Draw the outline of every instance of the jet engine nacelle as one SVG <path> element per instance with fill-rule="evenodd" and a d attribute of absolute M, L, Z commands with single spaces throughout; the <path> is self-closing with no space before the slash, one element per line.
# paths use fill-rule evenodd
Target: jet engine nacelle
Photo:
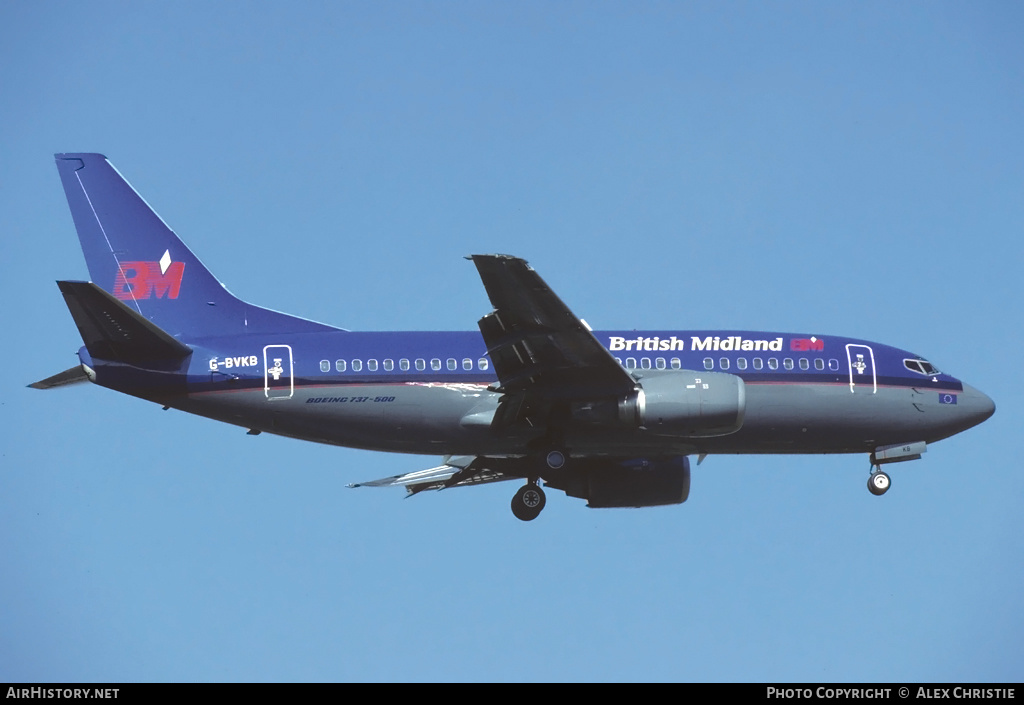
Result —
<path fill-rule="evenodd" d="M 545 478 L 545 485 L 565 491 L 567 495 L 587 500 L 589 507 L 596 508 L 660 506 L 683 503 L 688 497 L 690 486 L 690 464 L 687 456 L 665 458 L 620 460 L 599 458 L 573 460 L 572 468 L 557 474 L 551 482 Z"/>
<path fill-rule="evenodd" d="M 742 379 L 732 374 L 683 370 L 658 371 L 645 371 L 639 382 L 637 390 L 619 401 L 619 421 L 662 435 L 689 437 L 705 437 L 731 434 L 742 426 L 745 410 L 745 386 Z"/>

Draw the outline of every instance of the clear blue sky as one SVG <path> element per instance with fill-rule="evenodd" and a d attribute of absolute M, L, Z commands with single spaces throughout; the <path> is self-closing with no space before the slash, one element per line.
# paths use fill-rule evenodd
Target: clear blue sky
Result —
<path fill-rule="evenodd" d="M 1024 679 L 1024 544 L 1021 465 L 1024 224 L 1024 8 L 1015 2 L 529 3 L 7 2 L 0 5 L 0 201 L 5 392 L 0 403 L 0 681 L 297 680 L 510 680 L 999 681 Z M 352 329 L 471 330 L 490 305 L 466 254 L 497 251 L 523 255 L 594 328 L 746 328 L 857 336 L 913 350 L 994 397 L 999 411 L 983 426 L 931 447 L 922 461 L 893 467 L 893 489 L 882 499 L 868 495 L 866 456 L 710 457 L 696 470 L 686 505 L 643 510 L 595 510 L 553 491 L 539 520 L 521 524 L 508 511 L 513 483 L 404 498 L 401 490 L 347 490 L 345 484 L 431 466 L 437 459 L 330 448 L 243 431 L 86 385 L 43 393 L 24 385 L 71 366 L 81 341 L 53 280 L 88 277 L 51 154 L 60 151 L 102 151 L 235 294 L 259 304 Z"/>

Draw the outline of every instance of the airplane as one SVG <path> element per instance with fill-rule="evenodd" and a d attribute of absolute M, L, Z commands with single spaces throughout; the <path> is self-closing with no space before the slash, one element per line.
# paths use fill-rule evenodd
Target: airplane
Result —
<path fill-rule="evenodd" d="M 252 435 L 268 433 L 327 444 L 379 451 L 443 456 L 440 466 L 349 486 L 404 487 L 408 494 L 508 480 L 524 482 L 510 503 L 515 518 L 533 521 L 546 505 L 545 487 L 560 490 L 597 508 L 672 505 L 688 500 L 692 457 L 720 454 L 869 454 L 868 490 L 882 496 L 890 487 L 887 465 L 921 458 L 929 445 L 979 424 L 995 413 L 993 400 L 917 355 L 891 346 L 852 338 L 818 334 L 722 330 L 592 331 L 522 258 L 498 254 L 470 255 L 493 307 L 471 332 L 353 332 L 246 303 L 230 294 L 101 153 L 59 153 L 54 156 L 92 281 L 57 281 L 83 342 L 76 366 L 28 386 L 44 390 L 84 380 L 164 406 L 243 427 Z"/>

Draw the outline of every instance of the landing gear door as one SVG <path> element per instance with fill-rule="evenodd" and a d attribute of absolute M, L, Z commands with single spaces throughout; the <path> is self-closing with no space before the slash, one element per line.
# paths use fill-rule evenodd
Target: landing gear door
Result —
<path fill-rule="evenodd" d="M 866 345 L 848 344 L 846 346 L 849 368 L 850 389 L 851 393 L 865 393 L 869 392 L 873 394 L 877 392 L 877 379 L 872 347 Z"/>
<path fill-rule="evenodd" d="M 293 374 L 293 360 L 291 347 L 287 345 L 270 345 L 263 348 L 265 376 L 265 395 L 268 400 L 279 399 L 288 399 L 292 397 L 294 389 Z"/>

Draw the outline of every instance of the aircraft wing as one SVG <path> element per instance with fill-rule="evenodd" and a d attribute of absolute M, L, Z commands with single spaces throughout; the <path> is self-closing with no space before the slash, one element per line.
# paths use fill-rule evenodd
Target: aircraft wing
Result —
<path fill-rule="evenodd" d="M 493 467 L 483 467 L 484 461 L 473 456 L 462 456 L 453 458 L 446 458 L 443 465 L 427 469 L 366 482 L 349 484 L 348 487 L 405 487 L 410 496 L 425 490 L 440 490 L 460 486 L 467 486 L 514 479 L 522 476 L 502 471 Z M 502 464 L 502 460 L 495 461 L 490 459 L 487 465 Z M 506 461 L 503 466 L 513 467 Z"/>
<path fill-rule="evenodd" d="M 524 260 L 506 255 L 473 255 L 471 259 L 476 266 L 495 310 L 479 320 L 479 326 L 499 380 L 497 390 L 505 393 L 494 421 L 495 425 L 505 427 L 523 423 L 535 426 L 550 424 L 552 411 L 558 402 L 616 397 L 632 393 L 637 383 L 594 336 L 587 325 L 576 316 Z"/>

